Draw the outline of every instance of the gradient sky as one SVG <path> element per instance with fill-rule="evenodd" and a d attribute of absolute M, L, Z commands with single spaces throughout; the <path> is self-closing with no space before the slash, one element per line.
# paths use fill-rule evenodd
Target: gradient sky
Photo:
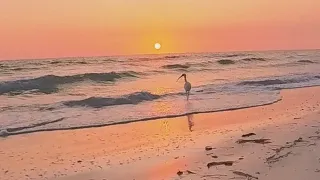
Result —
<path fill-rule="evenodd" d="M 0 0 L 0 59 L 38 58 L 53 57 L 117 55 L 156 53 L 197 52 L 207 52 L 245 50 L 307 49 L 320 48 L 320 0 L 314 0 L 196 0 L 82 0 Z M 161 51 L 156 51 L 152 45 L 156 42 L 160 42 L 162 47 Z"/>

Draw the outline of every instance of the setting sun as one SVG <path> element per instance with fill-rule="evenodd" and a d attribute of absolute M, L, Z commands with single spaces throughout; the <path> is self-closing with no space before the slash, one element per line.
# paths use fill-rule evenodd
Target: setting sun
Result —
<path fill-rule="evenodd" d="M 158 50 L 161 48 L 161 44 L 159 43 L 155 43 L 154 48 Z"/>

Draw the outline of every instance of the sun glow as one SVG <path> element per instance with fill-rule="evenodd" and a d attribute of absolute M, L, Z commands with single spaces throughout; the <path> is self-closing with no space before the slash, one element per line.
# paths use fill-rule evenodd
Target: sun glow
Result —
<path fill-rule="evenodd" d="M 161 48 L 161 44 L 159 43 L 155 43 L 154 46 L 155 49 L 158 50 Z"/>

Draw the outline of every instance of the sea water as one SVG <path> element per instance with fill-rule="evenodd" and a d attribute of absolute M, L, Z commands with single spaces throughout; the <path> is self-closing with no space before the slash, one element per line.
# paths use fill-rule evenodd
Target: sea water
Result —
<path fill-rule="evenodd" d="M 175 117 L 193 113 L 211 112 L 243 108 L 269 104 L 281 100 L 279 90 L 289 88 L 296 88 L 320 85 L 320 50 L 312 50 L 308 51 L 281 51 L 212 53 L 142 55 L 130 56 L 57 58 L 30 60 L 14 60 L 0 61 L 0 133 L 4 135 L 11 135 L 31 132 L 64 129 L 70 129 L 120 124 L 169 117 Z M 184 73 L 187 75 L 187 79 L 192 85 L 189 102 L 186 100 L 183 77 L 177 83 L 176 79 Z"/>

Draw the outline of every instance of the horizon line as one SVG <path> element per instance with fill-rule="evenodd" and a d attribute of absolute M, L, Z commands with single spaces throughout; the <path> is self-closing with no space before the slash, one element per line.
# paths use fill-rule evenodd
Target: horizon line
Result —
<path fill-rule="evenodd" d="M 0 59 L 0 61 L 12 61 L 31 60 L 38 60 L 57 59 L 76 58 L 83 58 L 102 57 L 124 57 L 137 56 L 156 55 L 160 55 L 179 54 L 194 54 L 213 53 L 230 53 L 249 52 L 261 52 L 280 51 L 311 51 L 320 50 L 320 48 L 316 48 L 312 49 L 278 49 L 258 50 L 243 50 L 223 51 L 215 51 L 191 52 L 181 52 L 161 53 L 148 53 L 146 54 L 142 53 L 132 54 L 112 55 L 103 55 L 83 56 L 71 56 L 53 57 L 35 58 L 31 58 L 11 59 Z"/>

